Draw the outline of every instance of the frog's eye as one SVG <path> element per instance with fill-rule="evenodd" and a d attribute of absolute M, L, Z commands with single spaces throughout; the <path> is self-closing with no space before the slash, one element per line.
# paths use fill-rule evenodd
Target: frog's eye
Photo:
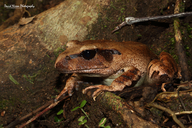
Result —
<path fill-rule="evenodd" d="M 81 52 L 80 56 L 81 55 L 84 59 L 89 60 L 95 57 L 97 51 L 95 50 L 84 50 L 85 51 Z"/>

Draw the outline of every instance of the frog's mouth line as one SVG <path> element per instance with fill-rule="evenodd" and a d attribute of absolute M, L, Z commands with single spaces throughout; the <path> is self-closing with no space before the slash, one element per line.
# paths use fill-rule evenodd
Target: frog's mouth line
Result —
<path fill-rule="evenodd" d="M 89 69 L 85 69 L 71 70 L 59 69 L 57 69 L 63 73 L 91 73 L 89 72 L 94 73 L 99 71 L 104 72 L 100 70 L 110 69 L 106 67 L 105 68 L 101 68 Z"/>
<path fill-rule="evenodd" d="M 60 72 L 68 74 L 74 73 L 79 74 L 85 76 L 89 76 L 94 77 L 92 76 L 97 77 L 103 77 L 111 75 L 113 72 L 110 72 L 112 71 L 108 68 L 98 68 L 100 69 L 96 68 L 98 69 L 90 69 L 76 70 L 71 70 L 69 71 L 61 69 L 63 70 L 59 70 Z"/>

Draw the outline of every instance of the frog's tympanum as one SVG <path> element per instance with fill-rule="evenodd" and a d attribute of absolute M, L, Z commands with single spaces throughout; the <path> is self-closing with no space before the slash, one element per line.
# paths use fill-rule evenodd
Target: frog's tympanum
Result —
<path fill-rule="evenodd" d="M 153 53 L 150 50 L 147 46 L 141 43 L 129 41 L 127 42 L 118 42 L 103 40 L 89 40 L 84 42 L 76 41 L 71 41 L 67 43 L 67 49 L 62 53 L 58 57 L 55 63 L 55 68 L 63 73 L 72 73 L 72 75 L 66 82 L 66 86 L 56 99 L 57 101 L 60 96 L 68 92 L 69 95 L 72 95 L 72 91 L 77 85 L 77 81 L 79 81 L 84 77 L 98 77 L 103 79 L 102 83 L 98 85 L 89 86 L 82 91 L 85 93 L 89 90 L 94 88 L 98 89 L 91 95 L 95 101 L 96 96 L 102 91 L 121 91 L 127 86 L 132 86 L 160 84 L 171 80 L 174 78 L 178 77 L 179 74 L 177 65 L 172 57 L 168 53 L 164 52 L 160 54 L 159 58 Z"/>

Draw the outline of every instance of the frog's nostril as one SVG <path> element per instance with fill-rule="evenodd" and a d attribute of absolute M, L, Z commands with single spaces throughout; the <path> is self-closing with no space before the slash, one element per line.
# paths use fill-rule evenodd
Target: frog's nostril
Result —
<path fill-rule="evenodd" d="M 58 61 L 55 65 L 55 68 L 57 68 L 61 65 L 60 64 Z"/>
<path fill-rule="evenodd" d="M 65 57 L 66 60 L 70 60 L 71 58 L 68 56 Z"/>

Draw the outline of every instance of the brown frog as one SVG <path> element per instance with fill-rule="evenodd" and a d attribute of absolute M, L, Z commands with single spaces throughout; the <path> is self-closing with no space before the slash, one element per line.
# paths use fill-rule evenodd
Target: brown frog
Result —
<path fill-rule="evenodd" d="M 58 100 L 60 96 L 68 92 L 69 95 L 72 95 L 72 90 L 78 86 L 77 81 L 81 80 L 84 77 L 99 77 L 103 79 L 102 83 L 98 85 L 90 86 L 84 89 L 82 93 L 86 93 L 89 89 L 98 88 L 92 95 L 94 101 L 96 97 L 101 91 L 121 91 L 127 86 L 133 86 L 159 84 L 166 82 L 171 80 L 179 75 L 178 69 L 177 65 L 172 57 L 168 53 L 164 52 L 160 54 L 159 58 L 153 53 L 150 50 L 147 46 L 141 43 L 129 41 L 127 42 L 118 42 L 103 40 L 89 40 L 81 42 L 74 40 L 67 43 L 67 49 L 62 53 L 58 57 L 55 63 L 55 68 L 63 73 L 73 73 L 71 77 L 66 81 L 66 86 L 58 96 L 55 100 Z"/>

